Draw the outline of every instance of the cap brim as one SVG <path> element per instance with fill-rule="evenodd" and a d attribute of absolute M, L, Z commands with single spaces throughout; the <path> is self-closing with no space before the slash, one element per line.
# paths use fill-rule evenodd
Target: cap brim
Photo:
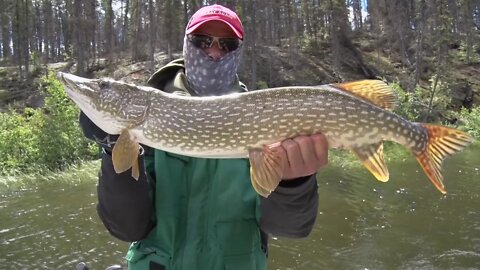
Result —
<path fill-rule="evenodd" d="M 207 22 L 212 21 L 220 21 L 228 25 L 233 32 L 234 32 L 237 37 L 238 38 L 243 40 L 243 36 L 241 32 L 236 29 L 233 25 L 226 21 L 222 19 L 214 18 L 210 18 L 212 19 L 207 19 L 191 27 L 186 30 L 186 34 L 190 34 L 192 33 L 202 25 Z"/>

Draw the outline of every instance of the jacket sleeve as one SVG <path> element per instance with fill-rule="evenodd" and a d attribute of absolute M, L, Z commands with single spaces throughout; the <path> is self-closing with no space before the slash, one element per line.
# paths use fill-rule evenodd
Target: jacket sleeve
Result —
<path fill-rule="evenodd" d="M 140 168 L 140 176 L 137 182 L 131 175 L 131 169 L 123 173 L 118 174 L 114 171 L 112 161 L 111 155 L 104 150 L 102 154 L 101 169 L 99 175 L 99 181 L 97 189 L 98 195 L 98 201 L 97 210 L 101 220 L 110 233 L 117 238 L 121 240 L 131 242 L 141 240 L 150 232 L 154 225 L 154 209 L 151 193 L 151 184 L 145 172 L 144 161 L 145 157 L 144 153 L 139 156 Z"/>
<path fill-rule="evenodd" d="M 267 198 L 260 197 L 260 205 L 262 214 L 260 224 L 261 229 L 266 232 L 273 235 L 294 238 L 307 237 L 313 228 L 318 211 L 318 195 L 316 178 L 316 174 L 304 177 L 289 181 L 282 181 L 275 191 Z"/>

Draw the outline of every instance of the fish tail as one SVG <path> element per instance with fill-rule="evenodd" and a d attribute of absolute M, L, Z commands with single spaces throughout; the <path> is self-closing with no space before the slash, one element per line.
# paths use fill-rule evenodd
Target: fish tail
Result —
<path fill-rule="evenodd" d="M 422 123 L 418 123 L 424 127 L 428 135 L 427 145 L 424 151 L 414 154 L 429 179 L 441 193 L 446 194 L 446 191 L 443 182 L 443 177 L 441 170 L 443 160 L 447 157 L 463 150 L 466 146 L 472 142 L 473 138 L 465 132 L 455 129 L 442 126 Z"/>

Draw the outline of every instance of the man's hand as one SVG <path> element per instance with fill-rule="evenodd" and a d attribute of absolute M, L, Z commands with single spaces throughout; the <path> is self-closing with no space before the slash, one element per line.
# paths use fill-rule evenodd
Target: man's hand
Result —
<path fill-rule="evenodd" d="M 278 146 L 273 149 L 279 152 L 280 156 L 283 161 L 283 180 L 289 180 L 314 174 L 322 167 L 328 163 L 328 143 L 326 138 L 322 133 L 309 136 L 300 136 L 290 139 L 285 140 Z"/>

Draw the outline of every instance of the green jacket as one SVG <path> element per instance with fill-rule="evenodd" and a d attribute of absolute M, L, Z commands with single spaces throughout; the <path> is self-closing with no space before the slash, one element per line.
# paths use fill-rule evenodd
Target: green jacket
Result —
<path fill-rule="evenodd" d="M 266 233 L 295 237 L 305 236 L 311 231 L 316 215 L 318 201 L 314 176 L 302 178 L 289 183 L 289 187 L 279 187 L 268 199 L 260 198 L 251 185 L 249 170 L 249 161 L 245 159 L 206 159 L 183 156 L 145 147 L 145 153 L 141 157 L 146 175 L 141 175 L 137 184 L 128 174 L 110 175 L 111 159 L 107 153 L 102 160 L 102 173 L 99 185 L 99 213 L 102 220 L 111 233 L 121 239 L 129 241 L 134 240 L 127 254 L 129 269 L 165 269 L 169 270 L 192 269 L 266 269 Z M 165 91 L 192 94 L 187 85 L 182 60 L 177 60 L 162 68 L 150 78 L 149 84 Z M 118 202 L 118 200 L 128 200 L 145 206 L 135 208 L 126 202 Z M 247 91 L 239 82 L 238 91 Z M 144 207 L 152 210 L 145 211 Z"/>
<path fill-rule="evenodd" d="M 146 168 L 156 180 L 154 191 L 155 210 L 157 218 L 156 225 L 146 238 L 132 245 L 127 256 L 129 263 L 129 269 L 147 269 L 152 261 L 171 269 L 266 269 L 266 255 L 261 246 L 261 240 L 259 227 L 260 215 L 259 199 L 252 187 L 249 178 L 248 160 L 242 159 L 204 159 L 181 156 L 161 151 L 155 150 L 154 159 L 146 159 Z"/>

